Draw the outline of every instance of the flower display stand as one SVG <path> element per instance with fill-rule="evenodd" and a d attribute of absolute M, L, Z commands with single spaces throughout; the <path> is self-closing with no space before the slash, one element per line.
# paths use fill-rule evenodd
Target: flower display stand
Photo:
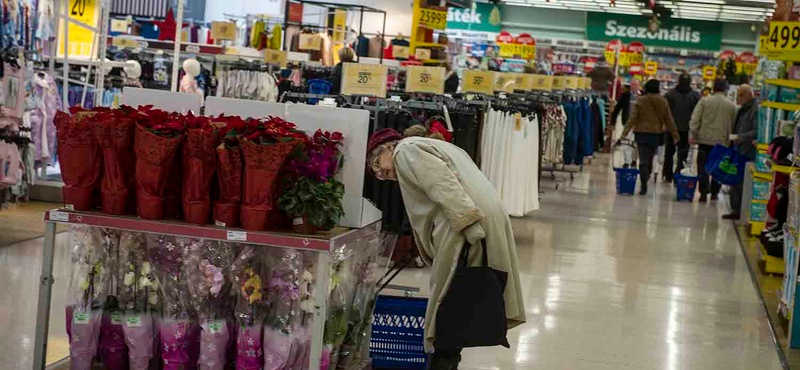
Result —
<path fill-rule="evenodd" d="M 321 355 L 323 351 L 323 339 L 331 271 L 330 267 L 333 254 L 339 252 L 348 246 L 358 245 L 357 241 L 374 236 L 381 231 L 381 222 L 377 221 L 358 229 L 338 228 L 323 235 L 304 235 L 276 232 L 256 232 L 212 226 L 201 226 L 175 221 L 150 221 L 128 216 L 118 216 L 89 212 L 81 212 L 63 209 L 54 209 L 44 213 L 45 228 L 43 256 L 36 324 L 33 366 L 33 370 L 44 370 L 46 365 L 47 342 L 50 320 L 53 274 L 53 267 L 56 227 L 57 223 L 89 226 L 136 232 L 242 243 L 262 247 L 273 247 L 302 250 L 316 253 L 316 276 L 315 289 L 314 320 L 311 333 L 310 370 L 319 370 Z"/>

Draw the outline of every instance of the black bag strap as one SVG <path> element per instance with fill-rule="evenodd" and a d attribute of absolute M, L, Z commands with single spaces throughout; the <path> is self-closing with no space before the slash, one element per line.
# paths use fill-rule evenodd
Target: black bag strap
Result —
<path fill-rule="evenodd" d="M 461 254 L 459 258 L 459 267 L 469 267 L 469 253 L 471 246 L 469 242 L 465 242 L 465 244 L 462 249 Z M 480 241 L 483 253 L 482 258 L 482 267 L 488 267 L 488 255 L 485 240 Z"/>

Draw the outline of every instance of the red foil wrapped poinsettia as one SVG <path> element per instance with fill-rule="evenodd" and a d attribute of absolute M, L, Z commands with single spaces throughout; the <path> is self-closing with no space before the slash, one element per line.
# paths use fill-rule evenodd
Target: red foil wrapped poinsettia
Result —
<path fill-rule="evenodd" d="M 186 136 L 186 123 L 178 114 L 172 114 L 147 106 L 142 106 L 134 113 L 137 121 L 134 144 L 136 156 L 137 212 L 140 217 L 146 219 L 163 219 L 165 214 L 166 198 L 165 193 L 170 174 L 174 169 L 175 156 Z"/>
<path fill-rule="evenodd" d="M 101 186 L 101 193 L 102 209 L 104 213 L 119 215 L 133 212 L 135 208 L 135 186 L 134 182 L 135 164 L 135 155 L 133 146 L 134 138 L 135 119 L 126 115 L 123 111 L 104 108 L 96 108 L 92 111 L 96 114 L 90 119 L 93 123 L 92 132 L 96 143 L 102 150 L 103 172 Z"/>
<path fill-rule="evenodd" d="M 225 227 L 238 227 L 240 223 L 240 215 L 243 187 L 244 165 L 239 138 L 246 130 L 247 126 L 246 121 L 237 116 L 220 116 L 213 121 L 218 122 L 223 122 L 227 124 L 219 130 L 220 143 L 216 150 L 217 160 L 218 199 L 214 203 L 213 213 L 215 224 Z"/>
<path fill-rule="evenodd" d="M 202 225 L 208 223 L 211 213 L 211 199 L 210 192 L 213 178 L 217 165 L 217 147 L 219 140 L 219 135 L 215 131 L 226 124 L 212 125 L 209 117 L 195 116 L 191 112 L 186 116 L 187 134 L 182 150 L 182 193 L 183 217 L 186 222 Z"/>
<path fill-rule="evenodd" d="M 63 193 L 64 202 L 67 207 L 80 211 L 87 211 L 93 208 L 93 194 L 99 185 L 101 179 L 102 157 L 101 151 L 94 137 L 92 127 L 94 123 L 90 119 L 94 113 L 78 108 L 70 108 L 71 115 L 58 111 L 53 119 L 57 130 L 57 147 L 62 176 L 64 182 Z"/>
<path fill-rule="evenodd" d="M 279 173 L 289 155 L 300 143 L 309 140 L 302 131 L 296 130 L 295 125 L 276 117 L 271 117 L 262 121 L 252 120 L 247 121 L 247 132 L 241 140 L 241 144 L 245 167 L 244 176 L 244 196 L 242 200 L 241 215 L 242 227 L 248 230 L 261 231 L 266 230 L 270 213 L 276 210 L 275 203 L 276 197 L 275 190 Z"/>

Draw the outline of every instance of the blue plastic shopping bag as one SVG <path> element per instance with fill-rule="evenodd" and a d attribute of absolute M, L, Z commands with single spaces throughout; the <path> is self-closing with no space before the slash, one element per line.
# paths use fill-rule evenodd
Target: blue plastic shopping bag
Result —
<path fill-rule="evenodd" d="M 737 185 L 743 182 L 743 180 L 747 158 L 732 147 L 728 147 L 718 144 L 713 148 L 706 161 L 706 170 L 711 176 L 715 180 L 724 185 Z"/>

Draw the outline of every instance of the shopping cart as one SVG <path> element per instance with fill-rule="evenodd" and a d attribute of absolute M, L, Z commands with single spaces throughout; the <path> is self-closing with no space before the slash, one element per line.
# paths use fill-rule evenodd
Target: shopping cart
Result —
<path fill-rule="evenodd" d="M 637 178 L 639 174 L 639 170 L 635 168 L 637 161 L 638 152 L 634 144 L 628 139 L 620 139 L 618 144 L 614 145 L 612 156 L 612 165 L 616 174 L 616 186 L 617 194 L 625 194 L 634 195 Z M 620 166 L 618 168 L 616 159 L 619 153 L 624 156 L 623 152 L 626 148 L 632 151 L 631 157 L 633 158 L 628 168 Z"/>

